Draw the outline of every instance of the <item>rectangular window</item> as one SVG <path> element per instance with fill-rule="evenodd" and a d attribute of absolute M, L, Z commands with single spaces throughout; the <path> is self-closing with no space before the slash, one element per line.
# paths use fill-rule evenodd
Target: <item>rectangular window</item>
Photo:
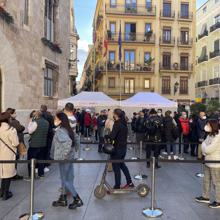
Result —
<path fill-rule="evenodd" d="M 125 26 L 125 40 L 128 41 L 132 41 L 136 40 L 136 24 L 134 23 L 126 23 Z"/>
<path fill-rule="evenodd" d="M 144 82 L 144 89 L 150 89 L 150 79 L 145 79 Z"/>
<path fill-rule="evenodd" d="M 183 70 L 188 70 L 189 66 L 189 60 L 188 56 L 182 55 L 180 57 L 180 69 Z"/>
<path fill-rule="evenodd" d="M 128 70 L 134 70 L 135 66 L 135 51 L 126 50 L 125 53 L 125 63 L 124 61 L 125 65 L 125 69 Z"/>
<path fill-rule="evenodd" d="M 125 87 L 125 94 L 133 94 L 135 92 L 134 85 L 134 79 L 125 79 L 124 85 Z"/>
<path fill-rule="evenodd" d="M 152 29 L 151 23 L 146 23 L 145 26 L 145 33 L 147 33 L 153 30 Z"/>
<path fill-rule="evenodd" d="M 171 54 L 167 53 L 166 53 L 164 54 L 163 55 L 163 68 L 166 69 L 171 69 Z"/>
<path fill-rule="evenodd" d="M 189 4 L 183 3 L 181 3 L 181 18 L 189 18 Z"/>
<path fill-rule="evenodd" d="M 115 78 L 114 77 L 110 77 L 108 81 L 108 87 L 111 88 L 115 88 Z"/>
<path fill-rule="evenodd" d="M 218 39 L 219 40 L 215 40 L 214 43 L 214 51 L 217 52 L 220 50 L 220 40 Z"/>
<path fill-rule="evenodd" d="M 215 23 L 220 23 L 220 14 L 218 14 L 215 18 Z"/>
<path fill-rule="evenodd" d="M 213 78 L 220 78 L 220 66 L 219 65 L 215 65 L 217 66 L 214 66 Z"/>
<path fill-rule="evenodd" d="M 109 61 L 113 66 L 115 63 L 115 51 L 109 51 Z"/>
<path fill-rule="evenodd" d="M 29 21 L 29 0 L 25 0 L 24 5 L 24 24 L 27 25 L 28 25 Z"/>
<path fill-rule="evenodd" d="M 117 3 L 116 4 L 116 0 L 110 0 L 110 6 L 111 8 L 115 8 Z"/>
<path fill-rule="evenodd" d="M 170 76 L 163 76 L 162 79 L 162 94 L 170 94 L 171 93 L 171 89 L 170 84 L 171 83 Z"/>
<path fill-rule="evenodd" d="M 189 30 L 181 30 L 181 43 L 184 44 L 188 44 L 189 42 Z"/>
<path fill-rule="evenodd" d="M 188 93 L 188 77 L 187 77 L 183 76 L 185 77 L 180 77 L 180 94 L 185 95 L 189 94 Z"/>
<path fill-rule="evenodd" d="M 55 22 L 54 16 L 55 18 L 54 13 L 54 1 L 52 0 L 45 0 L 45 37 L 52 42 L 54 41 L 54 20 Z"/>
<path fill-rule="evenodd" d="M 114 22 L 110 22 L 110 29 L 111 33 L 115 34 L 116 32 L 116 23 Z"/>
<path fill-rule="evenodd" d="M 171 28 L 164 28 L 163 31 L 163 43 L 171 43 Z"/>
<path fill-rule="evenodd" d="M 46 67 L 44 73 L 44 96 L 53 97 L 54 95 L 54 88 L 53 73 L 53 69 L 52 69 L 48 67 Z"/>
<path fill-rule="evenodd" d="M 149 11 L 152 10 L 152 0 L 146 0 L 146 7 Z"/>
<path fill-rule="evenodd" d="M 145 65 L 149 63 L 148 62 L 151 58 L 151 53 L 149 52 L 145 52 L 144 55 L 144 63 Z"/>
<path fill-rule="evenodd" d="M 171 17 L 171 3 L 165 2 L 163 4 L 163 17 Z"/>

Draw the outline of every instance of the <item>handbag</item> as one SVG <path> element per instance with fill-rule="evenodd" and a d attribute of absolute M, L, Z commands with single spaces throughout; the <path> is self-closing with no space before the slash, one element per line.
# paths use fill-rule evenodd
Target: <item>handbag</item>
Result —
<path fill-rule="evenodd" d="M 107 154 L 111 155 L 115 153 L 115 147 L 110 143 L 105 143 L 103 147 L 103 152 Z"/>
<path fill-rule="evenodd" d="M 23 142 L 19 143 L 19 144 L 17 148 L 18 150 L 18 154 L 21 156 L 25 156 L 27 153 L 27 149 L 24 143 Z"/>
<path fill-rule="evenodd" d="M 17 156 L 17 153 L 9 146 L 0 138 L 0 141 L 12 152 Z"/>

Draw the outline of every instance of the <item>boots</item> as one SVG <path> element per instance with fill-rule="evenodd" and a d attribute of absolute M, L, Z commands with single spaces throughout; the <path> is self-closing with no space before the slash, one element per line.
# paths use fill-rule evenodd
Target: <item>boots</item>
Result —
<path fill-rule="evenodd" d="M 60 195 L 60 196 L 58 200 L 53 202 L 52 205 L 54 207 L 66 207 L 67 205 L 67 195 Z"/>
<path fill-rule="evenodd" d="M 2 179 L 1 188 L 2 186 L 0 193 L 0 198 L 1 196 L 3 201 L 4 199 L 4 201 L 9 199 L 14 195 L 9 191 L 11 180 L 12 179 Z"/>
<path fill-rule="evenodd" d="M 69 205 L 69 209 L 75 209 L 79 207 L 83 206 L 83 203 L 80 197 L 79 196 L 78 194 L 77 197 L 72 198 L 74 199 L 73 203 Z"/>

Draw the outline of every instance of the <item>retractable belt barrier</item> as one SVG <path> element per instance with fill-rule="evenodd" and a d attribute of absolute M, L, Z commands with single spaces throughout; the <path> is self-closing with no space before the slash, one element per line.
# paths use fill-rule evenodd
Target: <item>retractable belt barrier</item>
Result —
<path fill-rule="evenodd" d="M 155 165 L 157 161 L 164 163 L 193 163 L 195 164 L 220 163 L 219 159 L 215 161 L 195 160 L 173 160 L 161 159 L 157 159 L 154 157 L 150 158 L 152 159 L 140 159 L 134 160 L 130 159 L 118 160 L 81 160 L 83 161 L 75 160 L 34 160 L 36 159 L 28 160 L 23 160 L 19 161 L 11 160 L 0 160 L 0 164 L 4 163 L 5 164 L 31 164 L 31 172 L 30 193 L 30 213 L 21 215 L 19 218 L 20 219 L 35 220 L 39 220 L 44 218 L 44 213 L 42 212 L 35 212 L 34 209 L 34 197 L 35 175 L 35 166 L 37 163 L 58 164 L 63 163 L 84 164 L 102 164 L 111 162 L 112 163 L 120 163 L 124 162 L 129 163 L 136 163 L 151 162 L 152 164 L 151 185 L 151 207 L 146 209 L 143 209 L 142 212 L 143 215 L 148 218 L 152 218 L 159 217 L 163 215 L 163 213 L 162 209 L 158 208 L 155 207 L 156 196 L 155 189 Z"/>

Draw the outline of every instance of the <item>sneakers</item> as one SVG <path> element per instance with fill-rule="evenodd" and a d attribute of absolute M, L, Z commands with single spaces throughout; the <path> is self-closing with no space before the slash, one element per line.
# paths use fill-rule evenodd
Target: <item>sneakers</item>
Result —
<path fill-rule="evenodd" d="M 73 203 L 70 204 L 68 208 L 72 210 L 73 209 L 79 208 L 79 207 L 83 206 L 83 202 L 79 196 L 78 194 L 76 198 L 75 196 L 74 199 Z"/>
<path fill-rule="evenodd" d="M 45 173 L 49 172 L 51 170 L 47 167 L 45 167 L 44 170 Z"/>
<path fill-rule="evenodd" d="M 214 209 L 220 208 L 220 203 L 216 202 L 211 203 L 208 207 Z"/>
<path fill-rule="evenodd" d="M 135 187 L 133 183 L 129 183 L 131 184 L 127 184 L 124 186 L 120 188 L 122 189 L 133 189 Z"/>
<path fill-rule="evenodd" d="M 210 203 L 210 199 L 205 198 L 202 196 L 198 197 L 197 198 L 196 196 L 195 201 L 199 203 L 204 203 L 209 204 Z"/>

